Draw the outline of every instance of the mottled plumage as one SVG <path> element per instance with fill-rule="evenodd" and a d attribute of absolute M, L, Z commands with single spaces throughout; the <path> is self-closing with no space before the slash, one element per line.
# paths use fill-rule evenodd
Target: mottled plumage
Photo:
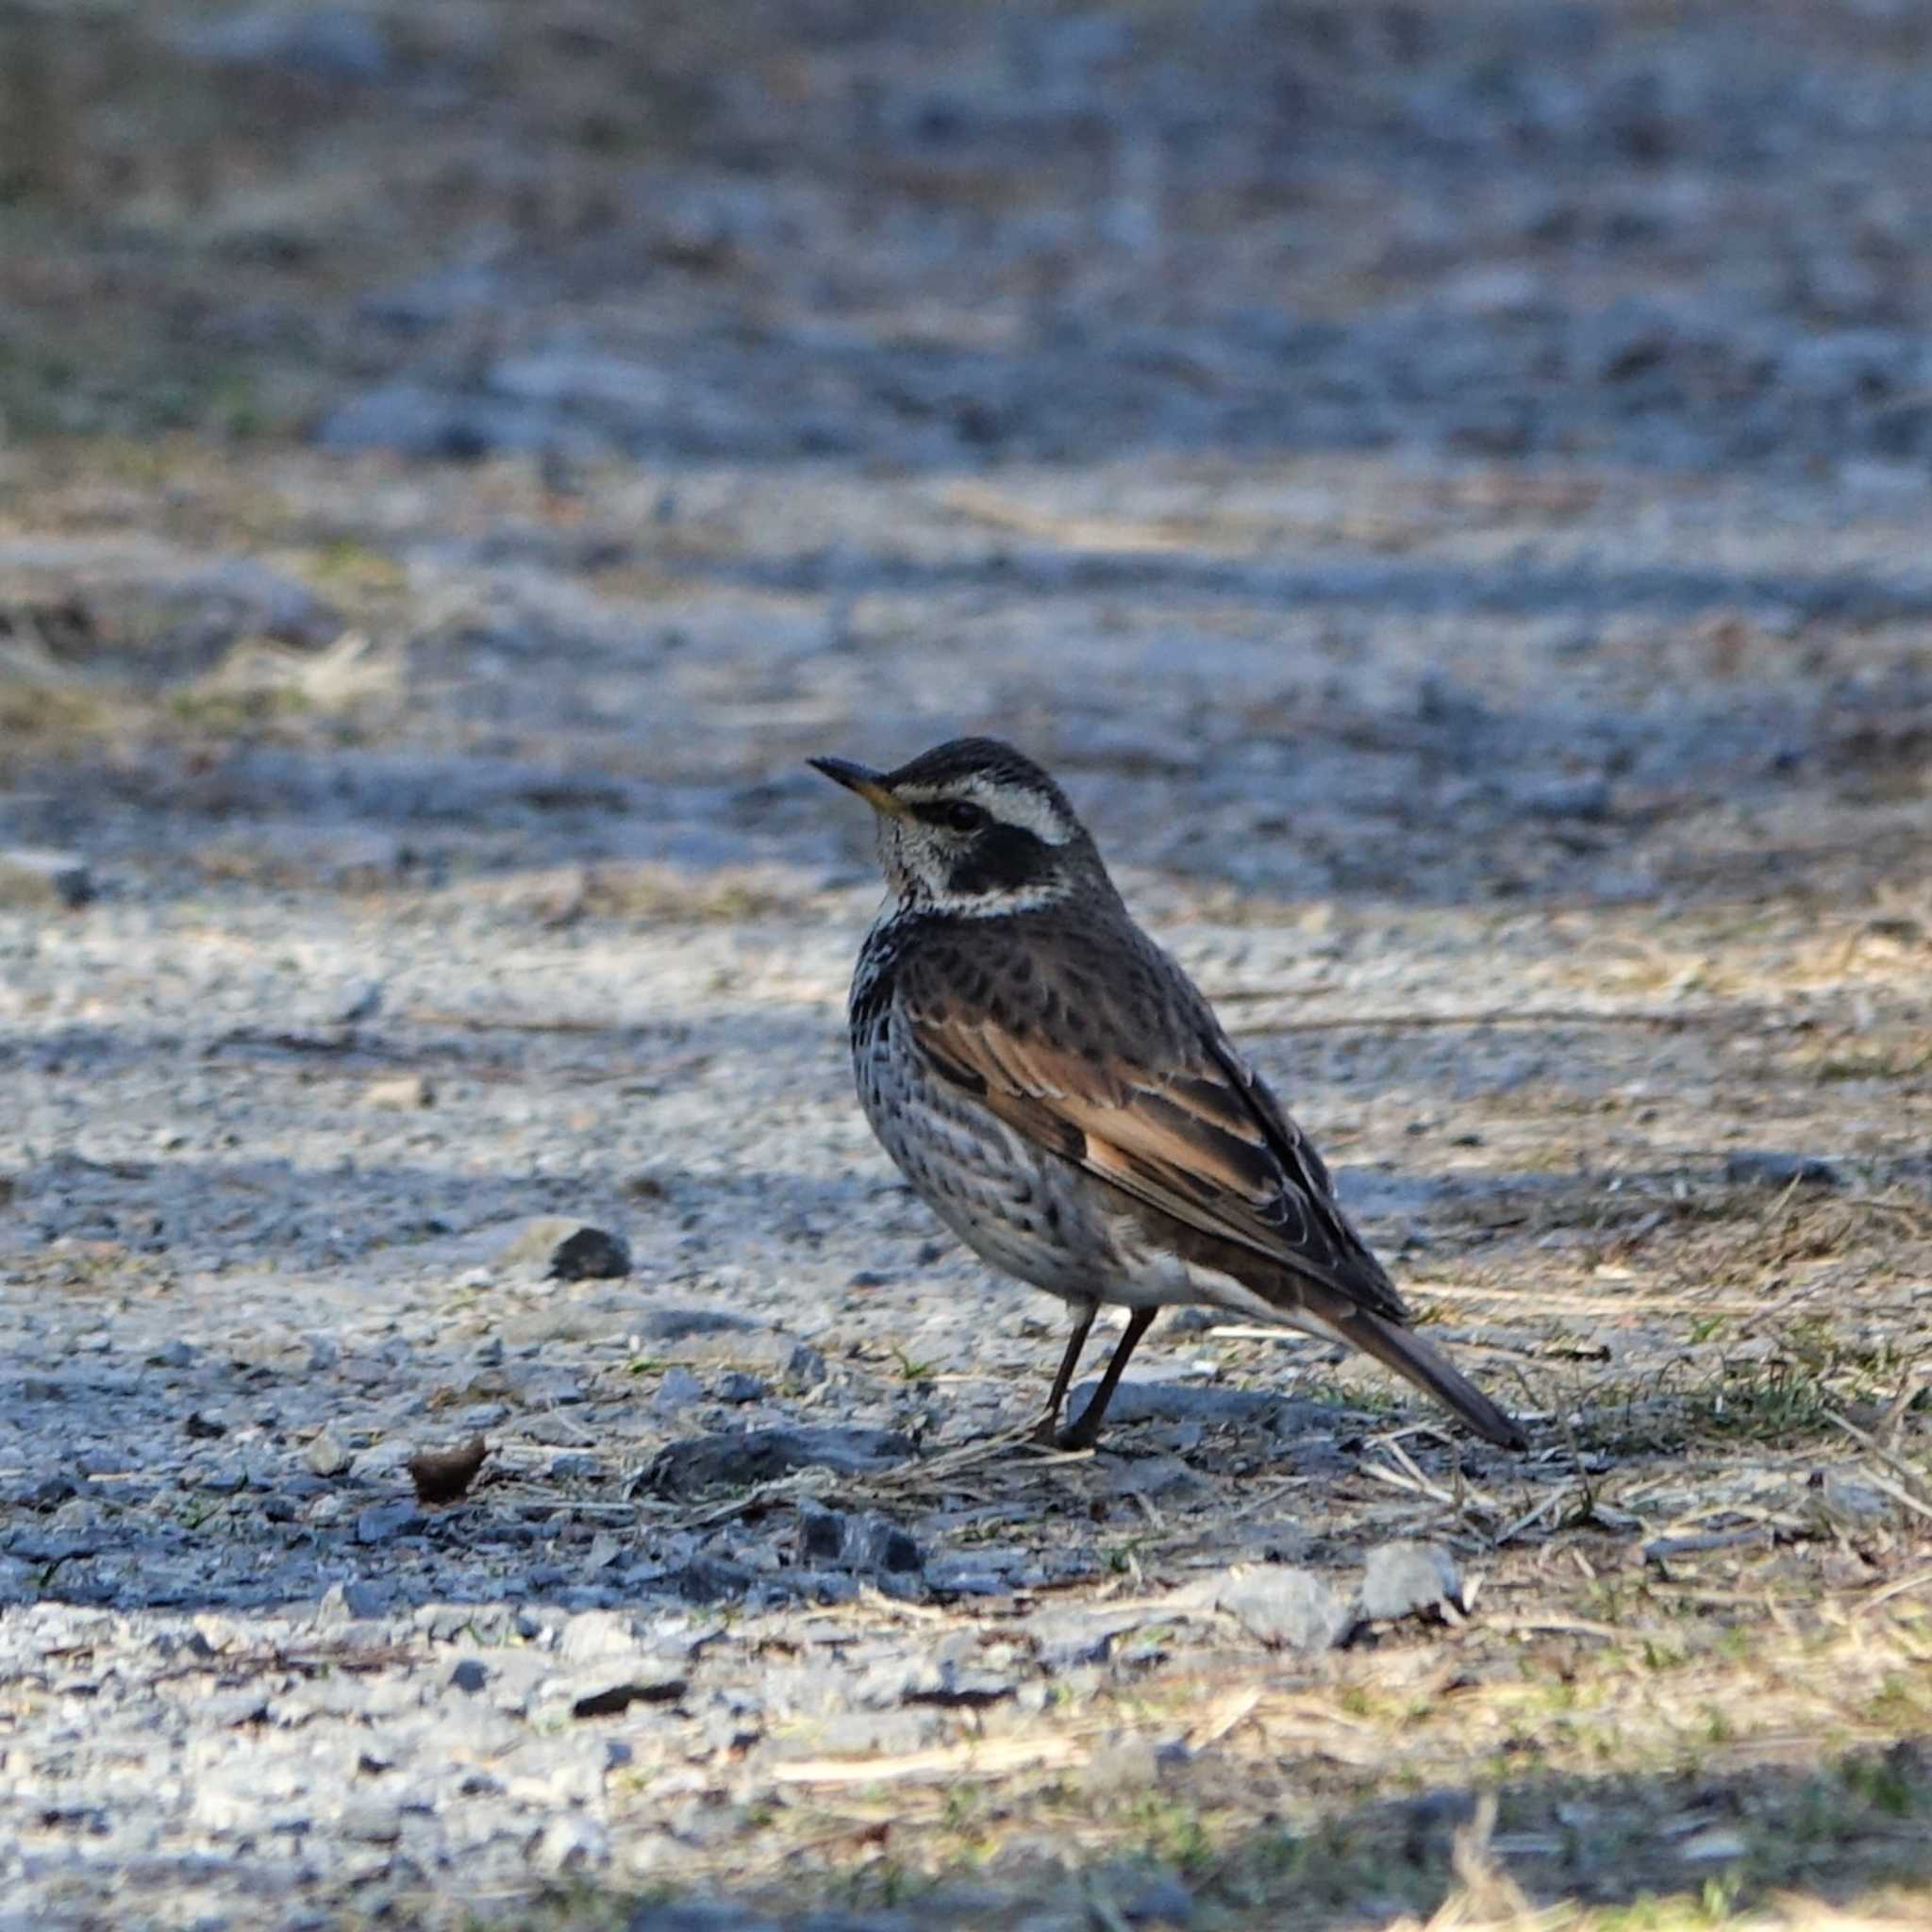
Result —
<path fill-rule="evenodd" d="M 1094 1399 L 1060 1442 L 1091 1444 L 1124 1364 L 1159 1307 L 1196 1302 L 1293 1325 L 1364 1349 L 1442 1402 L 1481 1436 L 1504 1447 L 1524 1447 L 1522 1430 L 1410 1329 L 1411 1314 L 1341 1208 L 1324 1163 L 1263 1082 L 1238 1054 L 1192 981 L 1133 922 L 1064 793 L 1041 768 L 998 741 L 968 739 L 943 744 L 889 774 L 825 758 L 813 763 L 874 806 L 891 901 L 866 939 L 852 983 L 849 1024 L 860 1101 L 883 1145 L 940 1218 L 991 1266 L 1067 1299 L 1076 1320 L 1041 1428 L 1049 1438 L 1098 1304 L 1126 1306 L 1131 1319 Z"/>

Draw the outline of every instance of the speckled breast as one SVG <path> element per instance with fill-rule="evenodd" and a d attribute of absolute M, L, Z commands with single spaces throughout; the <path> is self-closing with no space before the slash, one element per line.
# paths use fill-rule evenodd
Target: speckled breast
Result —
<path fill-rule="evenodd" d="M 1034 1148 L 972 1098 L 934 1074 L 908 1035 L 892 991 L 893 969 L 906 937 L 888 919 L 869 935 L 855 974 L 849 1011 L 855 1072 L 860 1102 L 877 1138 L 918 1193 L 950 1229 L 992 1266 L 1062 1296 L 1082 1298 L 1103 1292 L 1103 1278 L 1116 1265 L 1108 1234 L 1094 1215 L 1091 1184 L 1073 1165 Z"/>

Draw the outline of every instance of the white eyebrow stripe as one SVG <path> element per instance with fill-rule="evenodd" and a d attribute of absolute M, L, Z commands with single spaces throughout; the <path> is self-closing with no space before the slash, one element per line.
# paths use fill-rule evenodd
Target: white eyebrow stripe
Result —
<path fill-rule="evenodd" d="M 898 795 L 908 803 L 926 803 L 944 798 L 969 798 L 980 804 L 1000 821 L 1024 827 L 1050 846 L 1065 845 L 1072 837 L 1071 827 L 1047 798 L 1029 788 L 1003 784 L 971 776 L 941 786 L 912 785 L 900 790 Z"/>

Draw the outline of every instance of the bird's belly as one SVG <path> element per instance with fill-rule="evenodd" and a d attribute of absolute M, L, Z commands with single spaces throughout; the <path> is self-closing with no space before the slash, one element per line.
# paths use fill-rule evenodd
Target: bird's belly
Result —
<path fill-rule="evenodd" d="M 1068 1299 L 1114 1299 L 1108 1286 L 1117 1267 L 1106 1227 L 1088 1199 L 1091 1190 L 1078 1169 L 1034 1147 L 969 1096 L 938 1080 L 917 1062 L 891 1051 L 883 1038 L 855 1042 L 855 1067 L 861 1104 L 875 1135 L 920 1197 L 964 1243 L 994 1268 Z"/>
<path fill-rule="evenodd" d="M 1093 1300 L 1137 1309 L 1211 1301 L 1268 1319 L 1274 1311 L 1228 1277 L 1190 1263 L 1150 1240 L 1114 1191 L 1072 1162 L 1036 1147 L 967 1093 L 937 1078 L 910 1055 L 893 1052 L 885 1024 L 855 1042 L 855 1068 L 861 1103 L 875 1135 L 923 1200 L 964 1243 L 993 1268 L 1071 1300 Z"/>

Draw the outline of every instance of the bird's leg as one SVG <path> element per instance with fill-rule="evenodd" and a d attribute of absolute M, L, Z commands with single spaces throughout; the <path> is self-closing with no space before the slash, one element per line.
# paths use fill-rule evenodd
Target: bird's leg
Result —
<path fill-rule="evenodd" d="M 1054 1380 L 1045 1412 L 1034 1432 L 1034 1440 L 1051 1445 L 1057 1441 L 1061 1407 L 1095 1316 L 1098 1304 L 1088 1302 L 1076 1321 Z"/>
<path fill-rule="evenodd" d="M 1130 1356 L 1154 1320 L 1158 1310 L 1150 1307 L 1134 1310 L 1097 1390 L 1078 1420 L 1058 1437 L 1058 1446 L 1067 1449 L 1091 1448 L 1098 1438 L 1107 1409 Z"/>

